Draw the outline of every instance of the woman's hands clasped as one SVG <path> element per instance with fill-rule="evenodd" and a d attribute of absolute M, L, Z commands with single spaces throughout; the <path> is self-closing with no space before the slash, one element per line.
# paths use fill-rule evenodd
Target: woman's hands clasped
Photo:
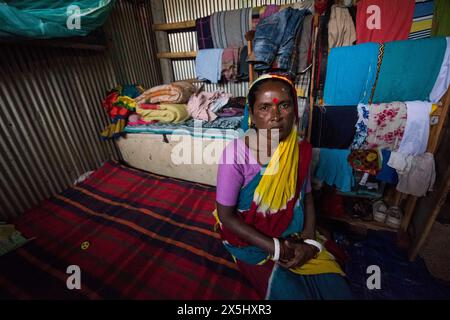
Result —
<path fill-rule="evenodd" d="M 304 243 L 300 240 L 292 239 L 287 239 L 280 241 L 280 259 L 278 262 L 278 264 L 285 268 L 290 268 L 299 267 L 303 265 L 308 261 L 313 258 L 318 254 L 319 250 L 315 247 L 311 245 Z"/>

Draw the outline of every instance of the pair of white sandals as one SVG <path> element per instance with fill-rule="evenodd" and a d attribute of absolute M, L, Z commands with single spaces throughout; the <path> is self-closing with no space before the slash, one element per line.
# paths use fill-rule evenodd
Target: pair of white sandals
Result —
<path fill-rule="evenodd" d="M 386 205 L 382 200 L 377 200 L 373 205 L 373 216 L 374 220 L 381 223 L 385 223 L 388 226 L 397 229 L 400 227 L 403 214 L 399 206 L 392 206 L 388 209 Z"/>

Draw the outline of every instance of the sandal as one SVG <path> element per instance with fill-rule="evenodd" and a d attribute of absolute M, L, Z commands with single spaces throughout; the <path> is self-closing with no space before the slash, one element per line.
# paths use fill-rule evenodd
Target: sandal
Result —
<path fill-rule="evenodd" d="M 384 223 L 386 221 L 387 213 L 387 207 L 383 200 L 377 200 L 373 205 L 373 219 L 378 222 Z"/>
<path fill-rule="evenodd" d="M 397 206 L 393 206 L 388 209 L 386 213 L 387 215 L 386 221 L 386 225 L 387 225 L 393 228 L 398 229 L 400 226 L 403 214 L 402 213 L 401 209 Z"/>

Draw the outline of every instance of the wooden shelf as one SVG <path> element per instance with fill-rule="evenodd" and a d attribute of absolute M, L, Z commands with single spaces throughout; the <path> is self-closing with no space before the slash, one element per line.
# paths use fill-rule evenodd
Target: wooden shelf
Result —
<path fill-rule="evenodd" d="M 354 227 L 355 227 L 367 230 L 384 231 L 388 231 L 396 233 L 398 229 L 393 228 L 386 225 L 386 224 L 374 221 L 363 221 L 359 219 L 353 219 L 349 217 L 337 217 L 321 215 L 317 217 L 321 220 L 328 221 L 336 221 L 345 223 Z"/>
<path fill-rule="evenodd" d="M 167 23 L 153 24 L 153 30 L 156 31 L 169 31 L 182 30 L 191 29 L 195 28 L 196 24 L 196 20 L 191 20 L 187 21 L 174 23 Z"/>
<path fill-rule="evenodd" d="M 106 36 L 102 29 L 97 29 L 92 32 L 86 36 L 80 36 L 63 38 L 41 39 L 17 38 L 8 38 L 0 39 L 0 45 L 20 45 L 42 47 L 50 47 L 63 48 L 78 49 L 98 51 L 103 51 L 107 49 L 107 41 Z"/>
<path fill-rule="evenodd" d="M 163 52 L 157 53 L 157 57 L 160 59 L 191 59 L 196 57 L 197 56 L 197 52 L 195 51 L 191 51 L 187 52 Z"/>

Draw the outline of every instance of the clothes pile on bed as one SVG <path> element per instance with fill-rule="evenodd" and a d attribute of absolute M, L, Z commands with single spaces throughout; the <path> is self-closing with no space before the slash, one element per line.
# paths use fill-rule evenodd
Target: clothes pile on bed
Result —
<path fill-rule="evenodd" d="M 175 82 L 170 84 L 157 86 L 143 92 L 140 96 L 135 99 L 137 104 L 136 112 L 136 116 L 129 120 L 133 124 L 137 122 L 140 124 L 149 124 L 157 122 L 170 123 L 179 123 L 188 119 L 189 115 L 186 108 L 186 104 L 191 96 L 196 90 L 192 83 L 186 82 Z"/>
<path fill-rule="evenodd" d="M 118 138 L 124 134 L 124 129 L 127 123 L 129 115 L 135 110 L 137 105 L 134 99 L 142 93 L 143 91 L 142 87 L 135 85 L 127 85 L 123 86 L 119 85 L 108 92 L 108 94 L 102 102 L 103 107 L 111 119 L 111 123 L 101 132 L 102 139 Z"/>
<path fill-rule="evenodd" d="M 165 85 L 161 85 L 147 90 L 135 99 L 136 103 L 135 113 L 130 114 L 127 125 L 124 131 L 128 133 L 180 134 L 197 135 L 201 134 L 203 129 L 207 130 L 210 137 L 236 136 L 236 133 L 226 134 L 226 131 L 234 131 L 240 128 L 245 106 L 245 97 L 234 97 L 230 94 L 223 91 L 208 92 L 202 91 L 203 87 L 197 89 L 192 83 L 180 81 Z"/>

